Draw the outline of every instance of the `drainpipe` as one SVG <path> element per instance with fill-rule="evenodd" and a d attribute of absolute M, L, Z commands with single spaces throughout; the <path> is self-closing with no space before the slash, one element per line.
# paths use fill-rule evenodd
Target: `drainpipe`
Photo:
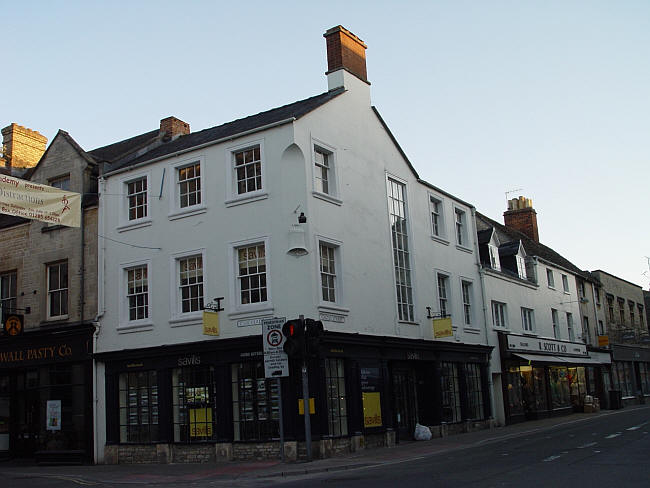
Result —
<path fill-rule="evenodd" d="M 484 321 L 485 343 L 489 347 L 488 325 L 489 319 L 485 286 L 485 275 L 480 260 L 478 237 L 476 227 L 476 209 L 471 207 L 473 225 L 474 247 L 476 251 L 476 263 L 480 280 L 481 298 Z M 490 355 L 490 359 L 487 366 L 488 388 L 490 396 L 491 418 L 494 419 L 496 412 L 492 376 L 491 370 L 492 354 L 496 349 L 498 354 L 500 352 L 496 346 Z"/>

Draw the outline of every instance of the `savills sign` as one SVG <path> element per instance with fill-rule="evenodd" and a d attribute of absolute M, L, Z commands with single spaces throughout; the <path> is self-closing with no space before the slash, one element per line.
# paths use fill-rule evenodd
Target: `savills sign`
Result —
<path fill-rule="evenodd" d="M 540 354 L 588 357 L 586 345 L 582 343 L 567 342 L 549 339 L 544 339 L 532 337 L 509 334 L 507 336 L 507 347 L 509 351 L 518 352 L 524 352 Z"/>

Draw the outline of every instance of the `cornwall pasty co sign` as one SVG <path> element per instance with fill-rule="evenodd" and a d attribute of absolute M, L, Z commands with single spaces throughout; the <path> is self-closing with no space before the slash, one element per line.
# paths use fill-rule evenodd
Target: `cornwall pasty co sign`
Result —
<path fill-rule="evenodd" d="M 37 220 L 49 223 L 75 227 L 80 227 L 81 194 L 63 190 L 53 187 L 34 183 L 2 174 L 0 178 L 0 213 L 24 218 Z"/>

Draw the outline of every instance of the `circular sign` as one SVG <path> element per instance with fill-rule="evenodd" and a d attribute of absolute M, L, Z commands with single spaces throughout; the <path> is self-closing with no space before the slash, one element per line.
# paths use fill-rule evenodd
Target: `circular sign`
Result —
<path fill-rule="evenodd" d="M 22 331 L 22 322 L 19 317 L 15 316 L 16 315 L 12 315 L 6 318 L 5 325 L 5 330 L 9 335 L 14 336 L 19 335 Z"/>
<path fill-rule="evenodd" d="M 278 347 L 281 345 L 283 338 L 282 332 L 281 331 L 277 329 L 272 329 L 274 330 L 269 331 L 267 335 L 266 339 L 269 345 L 273 347 Z"/>

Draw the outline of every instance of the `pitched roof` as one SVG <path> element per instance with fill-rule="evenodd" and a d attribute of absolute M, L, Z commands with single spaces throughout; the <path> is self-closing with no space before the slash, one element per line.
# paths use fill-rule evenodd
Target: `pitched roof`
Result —
<path fill-rule="evenodd" d="M 533 256 L 540 258 L 545 261 L 556 265 L 587 279 L 591 279 L 586 273 L 551 248 L 535 241 L 531 239 L 526 235 L 516 230 L 499 223 L 476 211 L 476 218 L 482 220 L 483 226 L 493 227 L 501 234 L 508 238 L 502 241 L 521 241 L 527 254 Z"/>
<path fill-rule="evenodd" d="M 156 140 L 159 134 L 159 129 L 156 129 L 109 145 L 107 145 L 88 152 L 97 159 L 103 161 L 113 161 L 144 147 Z"/>
<path fill-rule="evenodd" d="M 134 159 L 127 159 L 119 160 L 109 166 L 107 173 L 129 166 L 186 150 L 225 138 L 289 119 L 298 119 L 341 94 L 345 91 L 343 87 L 315 96 L 240 119 L 200 131 L 181 136 L 169 142 L 156 147 Z"/>

